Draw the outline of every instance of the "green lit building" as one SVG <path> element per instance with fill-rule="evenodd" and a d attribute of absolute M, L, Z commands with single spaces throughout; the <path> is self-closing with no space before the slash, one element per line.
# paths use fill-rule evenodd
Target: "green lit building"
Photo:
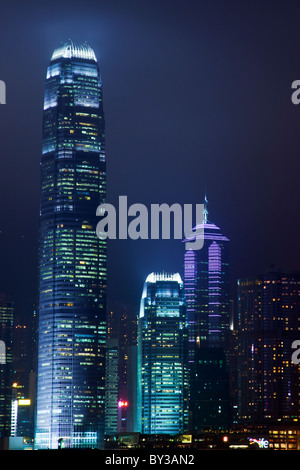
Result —
<path fill-rule="evenodd" d="M 152 273 L 146 279 L 143 290 L 138 323 L 138 363 L 137 367 L 138 385 L 138 429 L 145 434 L 166 434 L 175 435 L 186 431 L 188 427 L 188 388 L 187 365 L 188 356 L 186 319 L 185 312 L 185 302 L 183 292 L 183 284 L 179 274 L 158 274 Z"/>
<path fill-rule="evenodd" d="M 102 447 L 104 427 L 104 398 L 106 323 L 106 242 L 96 237 L 96 209 L 105 199 L 106 187 L 105 132 L 101 81 L 98 64 L 93 50 L 86 44 L 76 46 L 70 41 L 54 51 L 47 72 L 44 100 L 43 123 L 43 143 L 41 161 L 40 241 L 39 254 L 39 327 L 35 441 L 35 448 L 57 448 L 59 443 L 66 447 Z"/>

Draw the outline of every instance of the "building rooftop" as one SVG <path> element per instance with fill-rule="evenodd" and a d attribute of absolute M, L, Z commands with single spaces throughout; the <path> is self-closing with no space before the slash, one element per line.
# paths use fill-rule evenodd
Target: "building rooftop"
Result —
<path fill-rule="evenodd" d="M 152 273 L 148 275 L 146 279 L 146 283 L 155 283 L 158 281 L 175 281 L 181 284 L 182 284 L 182 280 L 180 274 L 178 273 L 156 273 L 152 272 Z"/>
<path fill-rule="evenodd" d="M 54 60 L 58 58 L 71 58 L 75 57 L 75 58 L 92 60 L 97 61 L 95 54 L 93 50 L 87 43 L 77 44 L 70 40 L 69 39 L 66 43 L 55 49 L 50 60 Z"/>

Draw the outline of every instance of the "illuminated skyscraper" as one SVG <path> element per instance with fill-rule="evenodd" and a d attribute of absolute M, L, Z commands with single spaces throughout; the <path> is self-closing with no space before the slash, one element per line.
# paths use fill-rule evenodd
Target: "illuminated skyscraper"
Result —
<path fill-rule="evenodd" d="M 187 430 L 188 419 L 187 399 L 188 395 L 187 358 L 187 334 L 185 310 L 185 304 L 182 281 L 179 274 L 158 274 L 152 273 L 146 279 L 143 290 L 138 323 L 138 397 L 139 413 L 139 429 L 146 434 L 177 434 Z"/>
<path fill-rule="evenodd" d="M 203 247 L 198 250 L 186 249 L 185 256 L 184 289 L 185 293 L 189 338 L 190 405 L 190 428 L 195 432 L 205 428 L 217 428 L 226 426 L 230 420 L 229 377 L 229 342 L 230 320 L 229 283 L 229 239 L 221 233 L 220 228 L 208 220 L 207 199 L 205 198 L 203 221 L 197 228 L 197 235 L 192 235 L 188 241 L 192 241 L 195 236 L 203 237 Z"/>
<path fill-rule="evenodd" d="M 39 448 L 57 448 L 59 441 L 68 447 L 94 447 L 101 445 L 104 428 L 104 402 L 106 319 L 106 242 L 98 239 L 96 235 L 96 210 L 98 205 L 104 202 L 106 190 L 105 133 L 101 80 L 97 61 L 93 50 L 87 44 L 76 46 L 70 41 L 54 51 L 48 68 L 45 89 L 43 119 L 43 144 L 41 162 L 40 240 L 39 257 L 39 320 L 38 361 L 35 446 Z"/>
<path fill-rule="evenodd" d="M 203 223 L 199 232 L 200 236 L 204 238 L 203 248 L 194 251 L 190 249 L 185 252 L 185 261 L 184 286 L 187 308 L 187 315 L 189 326 L 189 359 L 192 363 L 195 351 L 199 347 L 221 347 L 228 351 L 229 311 L 229 239 L 221 233 L 220 228 L 208 221 L 207 199 L 205 203 L 204 218 Z"/>

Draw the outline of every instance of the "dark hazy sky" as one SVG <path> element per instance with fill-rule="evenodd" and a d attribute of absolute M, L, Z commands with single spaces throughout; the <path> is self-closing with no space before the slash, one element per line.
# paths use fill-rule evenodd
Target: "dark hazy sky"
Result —
<path fill-rule="evenodd" d="M 48 2 L 2 2 L 0 16 L 0 77 L 7 85 L 7 104 L 0 107 L 0 290 L 10 293 L 16 300 L 18 315 L 27 315 L 35 299 L 37 286 L 37 259 L 42 107 L 46 68 L 54 49 L 68 38 L 89 43 L 97 55 L 103 82 L 106 138 L 108 201 L 116 204 L 120 195 L 127 195 L 129 203 L 202 203 L 206 185 L 209 202 L 209 216 L 231 240 L 231 270 L 233 279 L 258 273 L 271 264 L 287 268 L 300 268 L 299 233 L 300 107 L 291 103 L 291 83 L 300 77 L 300 3 L 296 1 L 203 1 L 199 0 L 103 1 L 54 1 Z M 138 303 L 143 282 L 149 271 L 183 271 L 183 245 L 177 241 L 110 241 L 109 246 L 109 296 L 125 302 Z"/>

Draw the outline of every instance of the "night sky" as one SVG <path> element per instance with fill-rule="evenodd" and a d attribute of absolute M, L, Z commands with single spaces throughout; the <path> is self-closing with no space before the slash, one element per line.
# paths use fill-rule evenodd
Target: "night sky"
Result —
<path fill-rule="evenodd" d="M 205 186 L 209 202 L 209 217 L 231 240 L 231 272 L 234 287 L 237 278 L 259 274 L 272 264 L 284 268 L 300 268 L 299 234 L 300 108 L 291 102 L 291 83 L 300 78 L 300 1 L 228 1 L 174 0 L 128 1 L 102 0 L 81 2 L 52 0 L 39 2 L 2 2 L 0 14 L 0 79 L 6 82 L 8 104 L 0 106 L 0 290 L 11 294 L 15 301 L 17 317 L 27 318 L 37 297 L 38 234 L 40 167 L 43 98 L 46 69 L 54 49 L 69 38 L 76 42 L 87 41 L 96 53 L 103 82 L 106 140 L 108 202 L 117 205 L 119 195 L 127 195 L 129 204 L 140 202 L 150 207 L 151 203 L 203 203 Z M 179 241 L 109 241 L 108 256 L 108 298 L 136 305 L 140 299 L 142 285 L 148 273 L 155 271 L 183 272 L 184 245 Z"/>

